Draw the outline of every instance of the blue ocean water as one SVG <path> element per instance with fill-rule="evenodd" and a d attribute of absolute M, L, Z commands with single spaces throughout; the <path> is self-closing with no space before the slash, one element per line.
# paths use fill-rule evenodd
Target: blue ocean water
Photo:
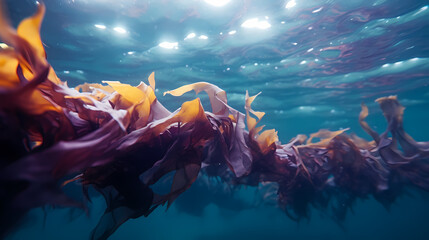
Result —
<path fill-rule="evenodd" d="M 316 0 L 265 1 L 237 0 L 224 1 L 194 0 L 121 1 L 103 0 L 44 0 L 47 10 L 41 33 L 49 61 L 61 79 L 72 87 L 85 82 L 118 81 L 135 85 L 146 80 L 151 72 L 155 71 L 157 97 L 170 111 L 178 108 L 182 102 L 194 98 L 192 93 L 178 99 L 170 96 L 162 96 L 163 92 L 193 82 L 204 81 L 216 84 L 227 92 L 229 105 L 244 112 L 244 96 L 247 89 L 251 95 L 262 91 L 253 105 L 254 109 L 267 112 L 262 122 L 268 127 L 277 129 L 281 142 L 286 142 L 298 134 L 309 134 L 322 129 L 336 130 L 346 128 L 360 136 L 369 139 L 359 126 L 358 117 L 361 102 L 365 102 L 371 111 L 368 121 L 379 132 L 385 131 L 386 123 L 374 99 L 395 94 L 405 107 L 404 125 L 407 132 L 417 140 L 429 140 L 429 5 L 429 1 L 369 0 Z M 428 239 L 427 217 L 429 213 L 428 194 L 412 188 L 388 210 L 372 199 L 357 202 L 343 223 L 336 223 L 325 213 L 313 209 L 311 219 L 296 224 L 272 204 L 260 203 L 254 188 L 242 188 L 230 196 L 219 194 L 214 190 L 195 184 L 167 212 L 162 207 L 148 217 L 127 221 L 110 239 L 364 239 Z M 95 196 L 88 216 L 80 210 L 60 209 L 34 209 L 23 227 L 7 239 L 86 239 L 104 210 L 104 199 Z M 36 2 L 27 0 L 8 0 L 7 5 L 14 25 L 36 10 Z"/>

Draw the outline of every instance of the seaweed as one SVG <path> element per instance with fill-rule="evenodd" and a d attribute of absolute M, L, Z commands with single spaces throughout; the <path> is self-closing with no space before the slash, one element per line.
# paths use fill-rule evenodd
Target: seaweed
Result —
<path fill-rule="evenodd" d="M 372 197 L 387 207 L 401 194 L 404 187 L 412 185 L 429 192 L 429 142 L 417 142 L 404 131 L 402 119 L 404 110 L 395 96 L 381 98 L 377 100 L 388 123 L 386 131 L 380 135 L 365 122 L 369 109 L 363 104 L 359 119 L 361 126 L 375 141 L 368 141 L 346 133 L 346 129 L 336 131 L 322 130 L 309 136 L 299 135 L 286 144 L 281 144 L 275 130 L 262 130 L 263 126 L 257 126 L 265 113 L 252 110 L 251 105 L 257 95 L 249 97 L 246 92 L 245 113 L 241 113 L 228 105 L 226 92 L 212 84 L 203 82 L 187 85 L 165 93 L 178 96 L 192 90 L 208 94 L 213 111 L 205 111 L 199 98 L 184 103 L 174 113 L 167 110 L 155 97 L 155 77 L 153 73 L 148 77 L 149 86 L 143 82 L 136 86 L 111 81 L 100 84 L 84 84 L 72 89 L 59 79 L 48 62 L 39 34 L 45 8 L 43 4 L 39 4 L 35 15 L 22 21 L 17 30 L 13 29 L 3 13 L 0 17 L 0 36 L 6 45 L 0 52 L 0 237 L 6 236 L 30 209 L 50 205 L 87 208 L 85 201 L 74 200 L 63 191 L 63 186 L 73 181 L 81 185 L 85 196 L 89 199 L 88 188 L 92 187 L 105 197 L 107 208 L 91 235 L 91 239 L 107 239 L 118 227 L 129 219 L 148 215 L 159 206 L 167 204 L 167 208 L 202 175 L 217 178 L 233 189 L 238 186 L 262 186 L 274 183 L 277 187 L 268 189 L 264 196 L 268 199 L 274 194 L 279 207 L 294 220 L 308 218 L 311 207 L 330 211 L 336 221 L 341 222 L 356 200 Z M 152 189 L 167 174 L 174 174 L 168 194 L 160 194 Z M 212 201 L 234 206 L 241 201 L 226 202 L 206 199 L 203 204 L 208 204 Z M 321 141 L 312 142 L 316 137 Z"/>

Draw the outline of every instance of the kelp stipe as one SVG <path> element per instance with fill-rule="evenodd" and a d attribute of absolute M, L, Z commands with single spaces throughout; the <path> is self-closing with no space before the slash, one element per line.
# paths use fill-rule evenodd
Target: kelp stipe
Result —
<path fill-rule="evenodd" d="M 148 78 L 149 85 L 141 83 L 136 87 L 113 81 L 102 84 L 84 84 L 72 89 L 59 79 L 48 62 L 39 35 L 39 30 L 45 8 L 40 4 L 35 15 L 22 21 L 17 30 L 12 28 L 3 13 L 0 17 L 0 36 L 5 43 L 0 53 L 0 164 L 0 237 L 4 237 L 30 209 L 47 205 L 55 205 L 86 208 L 84 202 L 73 200 L 61 190 L 64 185 L 74 181 L 83 186 L 84 196 L 91 186 L 105 197 L 107 208 L 91 235 L 91 239 L 107 239 L 118 227 L 129 219 L 148 215 L 159 206 L 167 203 L 167 208 L 196 181 L 199 174 L 216 177 L 231 186 L 245 185 L 257 186 L 269 183 L 278 185 L 264 196 L 275 196 L 278 206 L 294 220 L 309 216 L 310 206 L 330 210 L 338 222 L 345 218 L 348 209 L 357 199 L 372 196 L 386 206 L 393 202 L 404 186 L 412 185 L 429 192 L 429 142 L 416 142 L 403 130 L 402 119 L 404 109 L 394 96 L 377 99 L 388 123 L 386 131 L 379 135 L 365 121 L 369 110 L 363 104 L 359 119 L 361 126 L 375 140 L 369 142 L 356 136 L 345 134 L 347 129 L 336 131 L 321 130 L 309 136 L 299 135 L 286 144 L 279 143 L 276 130 L 263 130 L 258 124 L 264 113 L 252 110 L 251 105 L 257 96 L 245 96 L 245 115 L 229 106 L 226 92 L 214 85 L 203 82 L 187 85 L 165 93 L 178 97 L 188 91 L 204 92 L 209 96 L 212 112 L 204 111 L 199 98 L 186 102 L 177 111 L 169 112 L 155 97 L 155 78 L 153 73 Z M 151 188 L 169 173 L 174 173 L 169 193 L 162 195 Z M 312 141 L 319 137 L 319 142 Z"/>

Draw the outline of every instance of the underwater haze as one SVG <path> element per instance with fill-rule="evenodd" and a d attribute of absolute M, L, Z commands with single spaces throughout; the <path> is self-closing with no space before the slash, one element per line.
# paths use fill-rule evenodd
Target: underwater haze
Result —
<path fill-rule="evenodd" d="M 179 98 L 162 94 L 183 85 L 202 81 L 215 84 L 227 92 L 228 105 L 244 113 L 246 89 L 251 96 L 261 92 L 251 107 L 266 114 L 260 123 L 278 131 L 279 141 L 286 143 L 298 134 L 310 134 L 324 128 L 333 131 L 350 128 L 347 132 L 371 140 L 360 126 L 358 120 L 362 102 L 369 107 L 368 123 L 378 132 L 384 132 L 387 124 L 375 100 L 381 97 L 395 95 L 405 108 L 404 128 L 416 141 L 429 141 L 429 1 L 413 0 L 288 0 L 151 0 L 45 0 L 46 12 L 40 33 L 48 59 L 60 79 L 72 87 L 85 83 L 100 83 L 104 81 L 119 81 L 135 86 L 155 71 L 156 81 L 155 95 L 170 112 L 180 107 L 182 102 L 193 99 L 195 93 L 187 93 Z M 243 186 L 232 193 L 224 183 L 202 176 L 168 208 L 160 207 L 149 216 L 130 220 L 120 227 L 109 239 L 188 239 L 193 240 L 234 239 L 428 239 L 429 193 L 411 186 L 387 209 L 372 198 L 356 201 L 343 222 L 335 221 L 329 213 L 312 208 L 309 217 L 298 222 L 292 220 L 272 201 L 263 200 L 257 188 Z M 21 227 L 5 238 L 9 240 L 30 239 L 88 239 L 107 205 L 101 195 L 91 190 L 92 199 L 88 214 L 79 209 L 45 207 L 31 210 Z M 6 0 L 5 4 L 14 27 L 37 10 L 36 0 Z M 78 195 L 80 190 L 78 186 L 67 186 L 67 192 Z M 209 99 L 201 94 L 204 109 L 209 109 Z"/>

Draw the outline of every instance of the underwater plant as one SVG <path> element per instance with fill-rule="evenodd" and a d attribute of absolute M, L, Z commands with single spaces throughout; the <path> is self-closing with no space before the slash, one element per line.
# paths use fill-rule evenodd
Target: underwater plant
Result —
<path fill-rule="evenodd" d="M 277 204 L 291 218 L 297 220 L 308 216 L 310 207 L 331 210 L 336 220 L 343 220 L 348 209 L 356 199 L 372 196 L 387 207 L 402 193 L 401 189 L 409 184 L 429 192 L 429 142 L 417 142 L 403 130 L 403 108 L 394 95 L 377 100 L 388 123 L 386 131 L 381 134 L 374 131 L 365 120 L 369 109 L 363 104 L 359 119 L 361 126 L 374 140 L 370 141 L 346 133 L 346 129 L 335 131 L 322 130 L 309 136 L 299 135 L 286 144 L 281 144 L 275 130 L 264 130 L 258 125 L 265 113 L 252 110 L 251 105 L 257 96 L 249 96 L 246 92 L 245 105 L 246 113 L 242 113 L 228 105 L 227 93 L 213 84 L 200 82 L 188 85 L 163 93 L 178 96 L 190 91 L 204 92 L 209 96 L 212 112 L 205 111 L 199 98 L 184 103 L 174 113 L 168 110 L 156 99 L 154 72 L 148 78 L 149 86 L 143 82 L 136 87 L 114 81 L 105 81 L 105 85 L 88 83 L 72 88 L 59 79 L 48 62 L 39 32 L 45 9 L 42 3 L 35 14 L 21 22 L 16 30 L 12 28 L 4 14 L 0 14 L 0 36 L 4 43 L 0 53 L 0 237 L 4 237 L 30 209 L 50 205 L 86 208 L 84 201 L 74 200 L 62 190 L 70 182 L 81 184 L 84 195 L 89 199 L 88 188 L 93 188 L 103 195 L 107 204 L 106 210 L 91 235 L 91 239 L 107 239 L 118 227 L 129 219 L 148 215 L 159 206 L 167 204 L 167 208 L 196 181 L 199 174 L 218 178 L 228 185 L 258 186 L 263 183 L 275 183 Z M 169 193 L 161 195 L 151 188 L 169 173 L 174 173 Z"/>

